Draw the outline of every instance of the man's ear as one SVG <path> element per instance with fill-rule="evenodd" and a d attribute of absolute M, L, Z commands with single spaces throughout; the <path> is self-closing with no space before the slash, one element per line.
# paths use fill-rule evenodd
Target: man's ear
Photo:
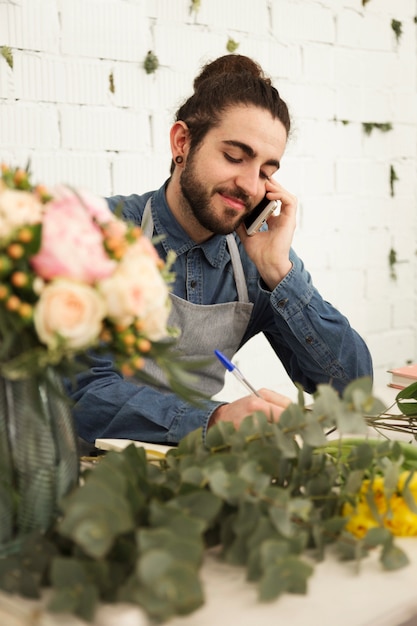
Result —
<path fill-rule="evenodd" d="M 189 130 L 186 124 L 182 121 L 178 121 L 173 124 L 170 133 L 170 141 L 171 147 L 172 157 L 174 161 L 177 156 L 181 156 L 185 160 L 189 150 L 189 145 L 190 141 Z"/>

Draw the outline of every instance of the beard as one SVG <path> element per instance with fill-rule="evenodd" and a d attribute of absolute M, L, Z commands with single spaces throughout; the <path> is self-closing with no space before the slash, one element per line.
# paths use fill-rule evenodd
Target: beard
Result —
<path fill-rule="evenodd" d="M 241 188 L 235 188 L 232 190 L 220 187 L 214 189 L 211 195 L 209 193 L 196 174 L 194 162 L 194 154 L 190 152 L 187 161 L 180 178 L 180 187 L 186 203 L 185 209 L 190 212 L 200 225 L 210 232 L 219 235 L 226 235 L 234 231 L 239 225 L 250 211 L 251 207 L 247 194 Z M 236 198 L 244 202 L 246 210 L 243 215 L 231 208 L 225 208 L 221 217 L 216 214 L 215 209 L 211 204 L 211 196 L 216 193 L 223 194 Z"/>

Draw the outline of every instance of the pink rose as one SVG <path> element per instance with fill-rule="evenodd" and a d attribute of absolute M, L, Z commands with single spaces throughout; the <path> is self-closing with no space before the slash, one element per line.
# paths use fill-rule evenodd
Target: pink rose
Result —
<path fill-rule="evenodd" d="M 71 198 L 78 201 L 97 222 L 101 224 L 113 221 L 119 221 L 111 211 L 104 197 L 96 196 L 87 190 L 81 189 L 76 189 L 63 185 L 58 185 L 53 188 L 52 193 L 55 202 L 56 201 L 67 200 Z"/>
<path fill-rule="evenodd" d="M 97 216 L 106 217 L 108 221 L 114 218 L 109 210 L 105 211 L 100 203 L 87 207 L 82 204 L 77 196 L 72 193 L 53 200 L 47 205 L 43 221 L 41 249 L 32 259 L 32 265 L 37 274 L 46 280 L 50 280 L 56 277 L 67 277 L 91 284 L 98 280 L 109 276 L 114 270 L 116 263 L 109 258 L 103 244 L 103 236 L 99 227 L 92 218 Z"/>

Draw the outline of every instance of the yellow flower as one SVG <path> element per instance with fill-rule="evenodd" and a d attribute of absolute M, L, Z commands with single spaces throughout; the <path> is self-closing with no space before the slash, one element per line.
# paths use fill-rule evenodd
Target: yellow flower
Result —
<path fill-rule="evenodd" d="M 369 529 L 383 525 L 395 536 L 417 536 L 417 514 L 411 511 L 402 495 L 406 481 L 409 477 L 410 472 L 403 472 L 398 479 L 397 492 L 391 496 L 388 503 L 384 492 L 384 479 L 381 475 L 371 480 L 364 480 L 357 498 L 356 506 L 346 502 L 343 507 L 342 515 L 349 518 L 345 527 L 350 532 L 358 538 L 364 537 Z M 408 486 L 412 495 L 417 503 L 417 475 L 413 475 Z M 370 490 L 371 491 L 376 510 L 381 517 L 381 522 L 375 518 L 368 503 Z"/>
<path fill-rule="evenodd" d="M 358 506 L 354 507 L 348 503 L 345 504 L 342 511 L 342 515 L 349 518 L 347 523 L 345 529 L 350 532 L 356 537 L 361 538 L 365 536 L 368 531 L 372 528 L 379 526 L 378 522 L 373 517 L 367 504 L 359 501 Z"/>

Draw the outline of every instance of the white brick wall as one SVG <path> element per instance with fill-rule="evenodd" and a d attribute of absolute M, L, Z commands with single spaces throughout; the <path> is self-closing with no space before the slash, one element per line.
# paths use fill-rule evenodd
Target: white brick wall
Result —
<path fill-rule="evenodd" d="M 385 385 L 388 367 L 417 359 L 417 30 L 417 0 L 369 0 L 364 8 L 361 0 L 200 0 L 199 12 L 190 12 L 191 0 L 0 0 L 0 45 L 12 48 L 13 70 L 0 55 L 0 160 L 22 164 L 30 157 L 35 178 L 49 184 L 64 180 L 101 194 L 142 192 L 159 186 L 168 175 L 170 162 L 168 134 L 176 107 L 191 93 L 193 77 L 202 63 L 225 53 L 229 37 L 239 43 L 238 52 L 254 57 L 272 77 L 282 96 L 287 100 L 293 119 L 293 130 L 279 176 L 282 183 L 299 196 L 300 203 L 295 246 L 324 296 L 342 310 L 369 344 L 373 356 L 377 385 Z M 295 395 L 282 368 L 275 363 L 265 342 L 259 337 L 243 350 L 237 359 L 256 385 L 268 384 Z M 147 50 L 153 50 L 161 63 L 156 73 L 147 75 L 142 66 Z M 367 136 L 361 124 L 390 122 L 394 128 L 385 134 L 376 128 Z M 397 251 L 396 280 L 391 279 L 388 258 L 391 247 Z M 397 43 L 390 20 L 402 21 L 403 35 Z M 399 179 L 392 198 L 389 178 L 392 165 Z M 231 396 L 240 392 L 231 380 L 226 387 Z M 109 89 L 112 76 L 114 92 Z"/>

